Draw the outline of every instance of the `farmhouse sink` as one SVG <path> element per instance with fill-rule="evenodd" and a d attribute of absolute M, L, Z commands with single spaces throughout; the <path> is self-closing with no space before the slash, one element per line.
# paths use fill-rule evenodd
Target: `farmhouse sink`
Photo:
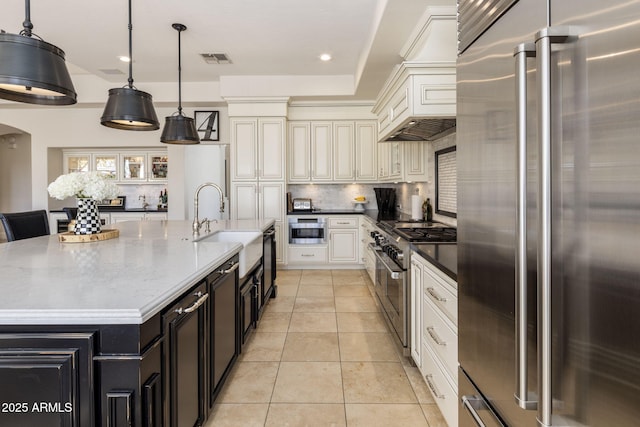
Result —
<path fill-rule="evenodd" d="M 244 246 L 239 253 L 239 276 L 244 277 L 255 264 L 259 261 L 263 254 L 263 236 L 262 232 L 252 231 L 219 231 L 201 238 L 200 241 L 229 242 L 240 243 Z"/>

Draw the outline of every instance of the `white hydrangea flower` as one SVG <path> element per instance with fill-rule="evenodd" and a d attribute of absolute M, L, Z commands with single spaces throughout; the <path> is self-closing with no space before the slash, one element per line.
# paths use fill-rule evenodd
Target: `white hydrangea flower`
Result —
<path fill-rule="evenodd" d="M 60 176 L 48 186 L 49 195 L 54 198 L 61 200 L 74 196 L 80 198 L 91 198 L 96 200 L 111 199 L 117 197 L 119 193 L 117 185 L 105 178 L 101 173 L 95 172 L 74 172 Z"/>

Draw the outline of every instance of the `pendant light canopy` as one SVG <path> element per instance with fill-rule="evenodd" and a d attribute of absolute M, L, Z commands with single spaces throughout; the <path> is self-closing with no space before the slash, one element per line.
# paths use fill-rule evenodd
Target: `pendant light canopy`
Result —
<path fill-rule="evenodd" d="M 171 116 L 167 117 L 161 137 L 161 142 L 172 144 L 199 144 L 200 140 L 195 125 L 194 119 L 186 116 L 182 113 L 181 98 L 181 32 L 187 29 L 186 25 L 175 23 L 171 26 L 178 31 L 178 78 L 179 102 L 178 111 Z"/>
<path fill-rule="evenodd" d="M 0 32 L 0 98 L 25 103 L 48 105 L 69 105 L 77 103 L 77 96 L 68 71 L 66 67 L 64 51 L 53 45 L 42 40 L 36 35 L 32 33 L 33 25 L 30 20 L 30 0 L 25 0 L 25 20 L 23 24 L 23 29 L 18 35 Z"/>
<path fill-rule="evenodd" d="M 109 89 L 109 95 L 101 120 L 102 125 L 116 129 L 138 131 L 149 131 L 159 129 L 159 122 L 152 103 L 152 97 L 149 93 L 138 90 L 133 85 L 132 69 L 133 65 L 132 46 L 132 11 L 131 0 L 129 0 L 129 70 L 128 87 Z"/>

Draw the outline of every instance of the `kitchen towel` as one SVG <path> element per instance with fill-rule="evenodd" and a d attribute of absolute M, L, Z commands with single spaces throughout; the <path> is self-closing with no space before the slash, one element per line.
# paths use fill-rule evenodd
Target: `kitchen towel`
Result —
<path fill-rule="evenodd" d="M 414 220 L 418 220 L 422 219 L 422 209 L 421 205 L 422 205 L 421 197 L 418 195 L 412 195 L 411 200 L 411 219 Z"/>

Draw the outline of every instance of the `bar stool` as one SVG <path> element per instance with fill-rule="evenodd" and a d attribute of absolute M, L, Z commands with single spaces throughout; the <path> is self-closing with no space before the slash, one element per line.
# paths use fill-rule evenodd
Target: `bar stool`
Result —
<path fill-rule="evenodd" d="M 38 210 L 34 211 L 11 213 L 0 213 L 0 220 L 3 224 L 6 235 L 9 242 L 24 239 L 47 235 L 50 234 L 47 211 L 45 210 Z"/>

